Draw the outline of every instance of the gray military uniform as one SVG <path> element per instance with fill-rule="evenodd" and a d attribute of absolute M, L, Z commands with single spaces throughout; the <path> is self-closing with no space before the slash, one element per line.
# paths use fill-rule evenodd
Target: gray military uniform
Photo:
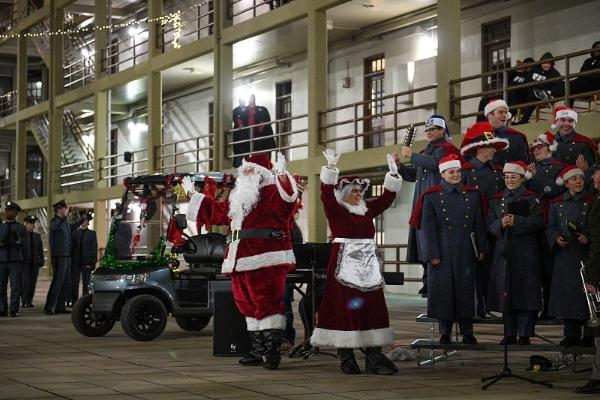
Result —
<path fill-rule="evenodd" d="M 23 261 L 28 249 L 28 238 L 25 226 L 18 222 L 14 221 L 4 221 L 0 226 L 0 315 L 7 315 L 10 309 L 11 314 L 18 312 L 21 293 L 21 270 Z M 9 279 L 11 288 L 10 303 L 8 301 L 8 285 Z"/>

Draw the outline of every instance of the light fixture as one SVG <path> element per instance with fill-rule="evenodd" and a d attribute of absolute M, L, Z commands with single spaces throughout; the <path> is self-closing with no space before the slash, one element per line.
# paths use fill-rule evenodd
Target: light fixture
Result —
<path fill-rule="evenodd" d="M 42 87 L 42 81 L 37 81 L 35 82 L 35 86 L 37 89 L 41 89 Z"/>
<path fill-rule="evenodd" d="M 131 37 L 135 37 L 140 31 L 138 28 L 134 27 L 130 27 L 128 31 L 128 32 Z"/>
<path fill-rule="evenodd" d="M 83 58 L 87 58 L 89 57 L 91 53 L 88 49 L 84 48 L 81 49 L 81 54 Z"/>

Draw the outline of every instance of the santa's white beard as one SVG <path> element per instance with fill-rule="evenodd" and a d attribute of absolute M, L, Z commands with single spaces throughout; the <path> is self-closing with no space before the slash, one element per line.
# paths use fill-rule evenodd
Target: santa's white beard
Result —
<path fill-rule="evenodd" d="M 235 229 L 240 229 L 244 219 L 252 210 L 258 201 L 260 196 L 259 192 L 259 188 L 261 176 L 255 173 L 254 174 L 246 175 L 241 174 L 237 177 L 235 187 L 231 192 L 229 198 L 229 210 L 228 215 L 232 221 L 231 226 Z"/>

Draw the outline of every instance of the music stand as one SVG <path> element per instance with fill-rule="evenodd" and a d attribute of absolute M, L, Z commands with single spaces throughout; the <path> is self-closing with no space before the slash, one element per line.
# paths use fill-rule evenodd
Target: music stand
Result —
<path fill-rule="evenodd" d="M 482 386 L 482 390 L 486 390 L 490 386 L 504 378 L 510 377 L 552 388 L 552 384 L 513 374 L 508 365 L 508 323 L 506 315 L 511 309 L 510 267 L 509 262 L 510 243 L 513 235 L 512 229 L 509 226 L 504 232 L 503 236 L 504 242 L 504 247 L 503 251 L 505 279 L 504 286 L 504 308 L 503 317 L 504 339 L 504 347 L 503 351 L 504 359 L 502 367 L 499 373 L 489 377 L 481 378 Z M 528 200 L 520 200 L 508 204 L 506 214 L 510 214 L 520 216 L 527 217 L 531 211 Z"/>
<path fill-rule="evenodd" d="M 296 259 L 296 265 L 305 266 L 309 266 L 311 273 L 311 293 L 310 297 L 311 303 L 311 323 L 313 331 L 316 326 L 315 316 L 316 312 L 316 275 L 318 270 L 326 271 L 331 251 L 331 243 L 304 243 L 293 245 L 294 254 Z M 289 358 L 297 358 L 301 357 L 308 360 L 312 355 L 323 354 L 338 358 L 335 354 L 320 351 L 318 347 L 313 347 L 310 343 L 310 337 L 307 337 L 307 333 L 305 328 L 305 339 L 303 343 L 295 347 L 290 353 Z M 302 292 L 296 284 L 294 289 L 304 297 L 307 297 L 307 293 Z"/>

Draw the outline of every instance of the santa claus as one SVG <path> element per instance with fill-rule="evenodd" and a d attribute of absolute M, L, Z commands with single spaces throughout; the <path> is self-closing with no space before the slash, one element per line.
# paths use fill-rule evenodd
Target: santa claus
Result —
<path fill-rule="evenodd" d="M 354 355 L 353 348 L 360 348 L 366 353 L 366 371 L 378 374 L 392 374 L 398 371 L 393 363 L 381 353 L 381 346 L 393 343 L 393 332 L 389 325 L 389 318 L 383 291 L 384 283 L 380 263 L 376 255 L 374 218 L 383 213 L 393 202 L 401 188 L 402 179 L 398 174 L 397 166 L 392 156 L 388 154 L 388 165 L 391 171 L 385 176 L 383 193 L 375 199 L 365 202 L 363 196 L 370 183 L 368 179 L 352 176 L 338 178 L 339 171 L 336 167 L 338 158 L 331 149 L 323 152 L 329 164 L 321 169 L 321 196 L 328 222 L 334 239 L 326 277 L 326 284 L 316 327 L 311 339 L 311 344 L 315 346 L 326 345 L 336 347 L 341 360 L 341 371 L 347 374 L 357 374 L 361 372 Z"/>
<path fill-rule="evenodd" d="M 187 219 L 201 224 L 229 226 L 228 243 L 222 268 L 222 272 L 231 276 L 234 299 L 239 310 L 245 317 L 251 340 L 251 354 L 239 360 L 241 365 L 262 365 L 268 369 L 277 369 L 281 359 L 279 350 L 282 330 L 285 326 L 284 307 L 282 301 L 288 271 L 294 267 L 295 262 L 290 235 L 298 192 L 294 179 L 285 169 L 285 158 L 279 153 L 275 167 L 276 176 L 271 172 L 272 166 L 266 154 L 249 156 L 240 166 L 235 186 L 225 202 L 217 202 L 214 198 L 194 191 L 192 181 L 186 180 L 184 185 L 190 197 L 187 213 Z"/>

